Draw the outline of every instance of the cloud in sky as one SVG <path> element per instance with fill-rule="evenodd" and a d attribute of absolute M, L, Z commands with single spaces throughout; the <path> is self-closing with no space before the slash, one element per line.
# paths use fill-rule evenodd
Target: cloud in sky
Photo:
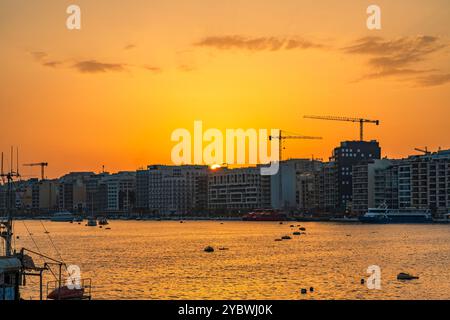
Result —
<path fill-rule="evenodd" d="M 425 87 L 442 85 L 448 83 L 450 83 L 450 73 L 447 73 L 443 74 L 432 74 L 416 78 L 416 83 L 421 86 L 425 86 Z"/>
<path fill-rule="evenodd" d="M 100 62 L 96 60 L 83 60 L 85 61 L 80 61 L 75 63 L 72 67 L 79 71 L 83 73 L 93 73 L 116 72 L 120 72 L 125 71 L 126 67 L 126 65 L 121 63 L 108 63 Z"/>
<path fill-rule="evenodd" d="M 221 50 L 230 50 L 235 49 L 253 51 L 269 51 L 290 50 L 299 49 L 322 48 L 325 46 L 299 37 L 250 37 L 239 35 L 227 35 L 223 36 L 212 36 L 206 37 L 193 44 L 199 47 L 209 47 Z"/>
<path fill-rule="evenodd" d="M 133 44 L 129 44 L 125 46 L 124 45 L 124 50 L 130 50 L 136 48 L 137 46 Z"/>
<path fill-rule="evenodd" d="M 423 35 L 412 37 L 403 37 L 392 39 L 384 39 L 381 37 L 366 37 L 358 39 L 348 46 L 343 48 L 344 53 L 353 54 L 365 55 L 369 57 L 367 62 L 372 71 L 368 74 L 363 76 L 361 79 L 370 79 L 394 76 L 398 77 L 413 76 L 413 80 L 419 85 L 429 85 L 432 83 L 441 84 L 446 83 L 445 79 L 445 75 L 434 74 L 422 75 L 424 74 L 439 71 L 435 69 L 425 69 L 416 67 L 419 63 L 427 60 L 431 54 L 438 52 L 447 47 L 447 43 L 444 43 L 439 37 Z"/>

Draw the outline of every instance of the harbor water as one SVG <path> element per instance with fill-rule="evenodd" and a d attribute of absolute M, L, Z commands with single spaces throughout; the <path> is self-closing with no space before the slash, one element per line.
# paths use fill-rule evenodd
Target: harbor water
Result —
<path fill-rule="evenodd" d="M 79 265 L 82 278 L 92 278 L 92 299 L 303 299 L 450 299 L 450 225 L 370 225 L 323 222 L 283 222 L 199 221 L 111 221 L 107 227 L 87 227 L 84 223 L 44 222 L 47 234 L 39 221 L 15 221 L 15 248 L 25 247 L 56 258 L 60 255 L 67 264 Z M 381 289 L 368 289 L 367 282 L 370 275 L 366 270 L 373 265 L 381 267 Z M 406 272 L 419 276 L 418 280 L 400 281 L 395 278 L 399 272 Z M 39 298 L 36 288 L 28 289 L 22 291 L 22 298 Z M 292 235 L 299 230 L 298 224 L 306 228 L 306 234 Z M 291 240 L 274 241 L 285 235 L 291 235 Z M 212 246 L 215 250 L 209 253 L 202 250 L 207 246 Z M 55 280 L 48 272 L 45 281 Z M 308 294 L 301 294 L 301 288 L 308 288 Z M 27 282 L 30 286 L 34 281 L 31 277 Z M 367 283 L 360 284 L 363 277 Z M 222 246 L 229 250 L 219 250 Z"/>

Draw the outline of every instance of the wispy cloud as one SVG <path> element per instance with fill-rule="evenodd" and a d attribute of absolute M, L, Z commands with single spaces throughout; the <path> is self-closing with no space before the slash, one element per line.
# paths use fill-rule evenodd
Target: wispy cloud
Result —
<path fill-rule="evenodd" d="M 450 73 L 445 73 L 447 74 L 432 74 L 416 78 L 416 83 L 421 86 L 426 86 L 424 87 L 442 85 L 448 83 L 450 83 Z"/>
<path fill-rule="evenodd" d="M 30 53 L 36 61 L 41 61 L 49 55 L 45 52 L 41 51 L 36 51 L 34 52 L 30 52 Z"/>
<path fill-rule="evenodd" d="M 124 50 L 130 50 L 136 48 L 137 46 L 133 44 L 129 44 L 125 46 L 124 45 Z"/>
<path fill-rule="evenodd" d="M 145 65 L 141 67 L 148 71 L 155 72 L 153 73 L 158 73 L 162 72 L 162 68 L 149 65 Z"/>
<path fill-rule="evenodd" d="M 270 51 L 289 50 L 300 49 L 321 48 L 325 47 L 321 44 L 317 43 L 298 37 L 248 37 L 240 35 L 228 35 L 224 36 L 215 36 L 205 37 L 193 45 L 203 47 L 209 47 L 221 50 L 230 50 L 235 49 L 253 51 Z"/>
<path fill-rule="evenodd" d="M 372 71 L 368 74 L 364 75 L 361 79 L 370 79 L 386 77 L 399 77 L 404 81 L 404 77 L 408 77 L 420 85 L 426 85 L 427 81 L 445 83 L 442 79 L 442 75 L 431 75 L 423 76 L 423 74 L 429 73 L 437 71 L 436 69 L 424 69 L 419 66 L 421 62 L 426 61 L 430 55 L 439 51 L 447 47 L 447 43 L 444 43 L 439 37 L 421 35 L 413 37 L 404 37 L 388 40 L 378 37 L 365 37 L 357 40 L 349 46 L 343 48 L 343 51 L 349 54 L 354 54 L 365 55 L 369 57 L 367 62 Z M 429 78 L 434 80 L 424 80 Z"/>
<path fill-rule="evenodd" d="M 85 61 L 80 61 L 75 63 L 72 67 L 82 73 L 95 73 L 116 72 L 122 72 L 126 70 L 126 64 L 118 63 L 108 63 L 100 62 L 96 60 L 83 60 Z"/>

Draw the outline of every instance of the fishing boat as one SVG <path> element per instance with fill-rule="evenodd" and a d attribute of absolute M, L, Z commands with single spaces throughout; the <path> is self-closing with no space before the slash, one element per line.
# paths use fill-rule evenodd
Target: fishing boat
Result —
<path fill-rule="evenodd" d="M 26 286 L 28 277 L 35 277 L 39 278 L 38 282 L 39 300 L 44 300 L 44 275 L 49 272 L 56 280 L 48 282 L 46 286 L 47 291 L 45 295 L 46 299 L 56 300 L 91 299 L 91 280 L 78 277 L 73 277 L 69 276 L 68 268 L 61 258 L 59 260 L 29 249 L 23 248 L 16 250 L 14 242 L 14 213 L 13 215 L 14 206 L 13 179 L 20 176 L 17 171 L 13 172 L 11 168 L 11 172 L 4 174 L 2 170 L 0 175 L 3 185 L 7 180 L 6 207 L 6 213 L 4 217 L 0 217 L 0 250 L 5 250 L 0 252 L 0 301 L 5 300 L 22 300 L 22 288 Z M 36 265 L 34 261 L 33 257 L 43 261 L 43 265 Z M 51 241 L 50 235 L 42 222 L 42 225 Z M 28 234 L 36 245 L 32 235 L 29 231 Z M 1 166 L 3 169 L 3 160 Z"/>

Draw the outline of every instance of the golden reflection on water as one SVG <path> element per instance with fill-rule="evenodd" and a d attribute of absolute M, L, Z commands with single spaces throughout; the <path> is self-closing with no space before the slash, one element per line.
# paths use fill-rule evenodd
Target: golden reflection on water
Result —
<path fill-rule="evenodd" d="M 198 221 L 110 221 L 109 230 L 69 223 L 45 222 L 45 226 L 66 263 L 80 265 L 82 277 L 93 279 L 93 299 L 369 299 L 450 299 L 450 225 L 371 225 L 305 222 L 284 222 L 281 226 L 278 222 Z M 15 226 L 16 235 L 21 236 L 16 241 L 16 246 L 37 249 L 27 234 L 24 224 L 28 227 L 42 253 L 58 257 L 39 221 L 16 221 Z M 370 290 L 360 282 L 362 278 L 368 279 L 367 268 L 371 265 L 378 265 L 381 269 L 381 290 Z M 420 279 L 408 282 L 397 281 L 396 276 L 400 272 L 407 272 L 419 275 Z M 23 298 L 38 298 L 38 291 L 28 289 L 23 292 Z M 306 228 L 306 235 L 294 236 L 298 223 Z M 277 242 L 273 240 L 289 234 L 293 239 Z M 300 294 L 301 288 L 314 288 L 314 293 Z M 207 253 L 202 250 L 209 245 L 217 249 L 212 253 Z M 226 247 L 230 250 L 219 251 L 218 247 Z"/>

